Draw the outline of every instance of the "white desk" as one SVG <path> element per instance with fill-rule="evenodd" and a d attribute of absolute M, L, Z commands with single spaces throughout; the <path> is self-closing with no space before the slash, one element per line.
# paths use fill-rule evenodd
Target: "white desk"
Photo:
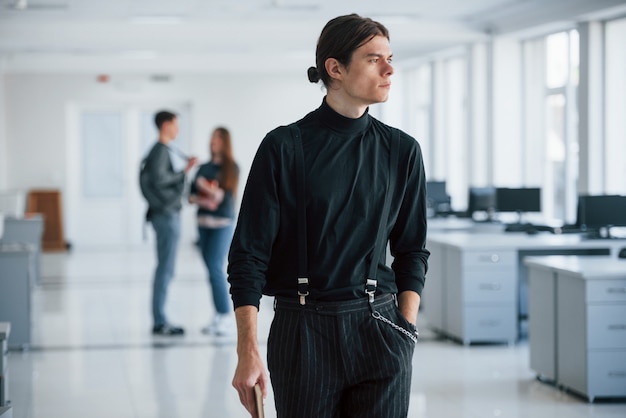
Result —
<path fill-rule="evenodd" d="M 30 244 L 34 250 L 34 255 L 32 259 L 34 280 L 35 284 L 40 284 L 41 246 L 44 228 L 44 222 L 42 214 L 36 214 L 28 218 L 20 217 L 5 216 L 4 221 L 4 233 L 0 239 L 0 244 Z"/>
<path fill-rule="evenodd" d="M 626 246 L 626 240 L 585 240 L 576 234 L 556 235 L 545 233 L 530 235 L 523 233 L 481 233 L 461 232 L 429 233 L 427 247 L 431 252 L 426 284 L 423 297 L 425 314 L 431 327 L 438 332 L 459 340 L 466 345 L 475 342 L 493 343 L 498 342 L 513 343 L 518 339 L 520 319 L 527 315 L 527 292 L 526 267 L 522 261 L 524 257 L 535 255 L 615 255 L 619 248 Z"/>
<path fill-rule="evenodd" d="M 529 269 L 529 332 L 530 366 L 537 374 L 584 396 L 591 401 L 598 397 L 626 397 L 626 260 L 613 257 L 565 257 L 554 256 L 550 257 L 528 257 L 525 262 Z"/>
<path fill-rule="evenodd" d="M 31 300 L 32 296 L 31 289 L 33 285 L 32 260 L 34 251 L 31 246 L 18 244 L 0 244 L 0 322 L 11 322 L 11 338 L 9 342 L 9 347 L 24 348 L 29 346 L 31 341 Z"/>
<path fill-rule="evenodd" d="M 434 217 L 427 220 L 429 234 L 431 232 L 491 232 L 496 233 L 503 232 L 505 227 L 502 223 L 494 222 L 478 222 L 474 221 L 470 218 L 444 217 Z"/>

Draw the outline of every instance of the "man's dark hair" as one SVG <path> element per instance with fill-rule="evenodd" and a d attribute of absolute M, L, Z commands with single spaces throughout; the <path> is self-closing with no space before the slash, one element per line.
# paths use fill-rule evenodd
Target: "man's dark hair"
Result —
<path fill-rule="evenodd" d="M 328 58 L 336 58 L 345 68 L 350 65 L 353 53 L 357 49 L 368 42 L 376 36 L 384 36 L 389 40 L 389 33 L 386 27 L 380 23 L 368 18 L 362 17 L 356 14 L 352 14 L 337 17 L 329 21 L 325 26 L 322 31 L 317 44 L 316 53 L 316 67 L 309 67 L 308 74 L 309 80 L 314 83 L 318 82 L 320 78 L 327 88 L 331 82 L 331 78 L 327 72 L 325 67 L 325 63 Z"/>
<path fill-rule="evenodd" d="M 160 130 L 164 122 L 166 122 L 171 121 L 177 117 L 178 116 L 174 113 L 167 111 L 159 111 L 155 116 L 154 121 L 158 129 Z"/>

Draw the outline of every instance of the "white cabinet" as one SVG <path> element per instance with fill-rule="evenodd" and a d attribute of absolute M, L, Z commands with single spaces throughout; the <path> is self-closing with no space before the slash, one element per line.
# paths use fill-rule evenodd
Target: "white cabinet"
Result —
<path fill-rule="evenodd" d="M 15 244 L 0 244 L 0 321 L 11 323 L 11 338 L 9 342 L 9 347 L 24 348 L 29 346 L 31 341 L 31 288 L 33 284 L 32 264 L 33 250 L 31 246 Z"/>
<path fill-rule="evenodd" d="M 558 272 L 557 277 L 557 338 L 558 380 L 560 384 L 588 397 L 592 401 L 597 397 L 626 397 L 626 261 L 624 261 L 624 279 L 588 280 L 574 273 Z"/>
<path fill-rule="evenodd" d="M 529 258 L 525 262 L 529 269 L 529 342 L 531 367 L 538 375 L 546 377 L 563 387 L 586 397 L 591 401 L 599 397 L 626 397 L 626 261 L 611 257 L 552 256 L 554 257 Z"/>
<path fill-rule="evenodd" d="M 522 259 L 528 255 L 578 254 L 587 255 L 610 254 L 624 244 L 615 240 L 584 240 L 572 234 L 556 235 L 541 235 L 458 232 L 435 233 L 429 234 L 427 247 L 431 252 L 423 297 L 425 317 L 430 327 L 436 331 L 459 340 L 465 344 L 476 342 L 487 343 L 514 343 L 520 335 L 521 315 L 527 310 L 524 290 L 527 277 Z"/>
<path fill-rule="evenodd" d="M 528 306 L 528 324 L 530 367 L 541 379 L 555 382 L 557 378 L 556 317 L 556 274 L 550 267 L 538 266 L 528 267 L 528 287 L 529 291 Z"/>
<path fill-rule="evenodd" d="M 446 316 L 444 299 L 446 294 L 445 278 L 446 276 L 445 251 L 443 246 L 436 243 L 428 243 L 427 247 L 430 252 L 428 263 L 427 281 L 424 288 L 420 305 L 431 328 L 440 332 L 445 332 L 446 328 Z"/>
<path fill-rule="evenodd" d="M 467 344 L 478 342 L 514 343 L 517 337 L 517 258 L 515 250 L 480 250 L 464 249 L 430 240 L 426 246 L 431 253 L 429 260 L 429 267 L 423 297 L 425 316 L 429 325 L 433 330 Z"/>
<path fill-rule="evenodd" d="M 32 272 L 35 285 L 40 283 L 41 245 L 44 225 L 43 216 L 40 214 L 36 214 L 28 218 L 4 217 L 4 235 L 0 234 L 0 244 L 27 244 L 35 251 L 31 261 L 33 264 Z"/>
<path fill-rule="evenodd" d="M 474 342 L 501 342 L 514 343 L 517 337 L 517 297 L 516 256 L 514 251 L 463 251 L 449 246 L 446 250 L 446 299 L 447 313 L 446 332 L 466 344 Z"/>

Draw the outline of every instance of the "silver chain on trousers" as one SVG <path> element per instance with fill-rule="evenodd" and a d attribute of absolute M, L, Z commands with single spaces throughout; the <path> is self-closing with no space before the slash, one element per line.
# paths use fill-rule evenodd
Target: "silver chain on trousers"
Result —
<path fill-rule="evenodd" d="M 389 325 L 393 328 L 399 331 L 407 336 L 415 343 L 417 343 L 418 339 L 417 333 L 414 334 L 408 331 L 402 327 L 397 325 L 390 320 L 383 316 L 377 311 L 373 311 L 372 313 L 372 317 L 385 323 Z"/>

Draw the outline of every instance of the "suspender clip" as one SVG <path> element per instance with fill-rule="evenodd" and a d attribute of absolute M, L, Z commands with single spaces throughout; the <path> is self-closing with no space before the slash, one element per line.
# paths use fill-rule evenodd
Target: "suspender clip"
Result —
<path fill-rule="evenodd" d="M 309 283 L 308 278 L 298 278 L 298 290 L 299 300 L 301 305 L 305 305 L 306 303 L 305 297 L 309 295 L 308 286 Z"/>
<path fill-rule="evenodd" d="M 369 301 L 370 304 L 374 302 L 375 295 L 377 284 L 377 280 L 373 279 L 367 279 L 366 284 L 365 291 L 368 295 Z"/>

